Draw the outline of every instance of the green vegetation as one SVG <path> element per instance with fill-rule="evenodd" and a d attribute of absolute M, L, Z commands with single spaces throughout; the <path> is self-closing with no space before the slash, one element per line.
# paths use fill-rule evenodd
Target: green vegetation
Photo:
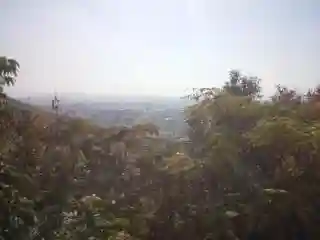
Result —
<path fill-rule="evenodd" d="M 280 85 L 270 101 L 261 101 L 260 79 L 253 77 L 244 77 L 237 71 L 231 71 L 229 81 L 220 88 L 207 88 L 199 89 L 189 96 L 198 102 L 186 110 L 190 143 L 176 143 L 152 137 L 158 135 L 158 128 L 152 124 L 138 125 L 128 128 L 103 128 L 92 125 L 85 120 L 56 118 L 52 121 L 36 121 L 33 114 L 8 103 L 0 112 L 0 239 L 12 240 L 51 239 L 69 240 L 94 239 L 200 239 L 320 239 L 319 221 L 320 167 L 320 87 L 301 95 Z M 16 75 L 17 61 L 0 61 L 0 75 L 6 79 L 14 79 Z M 15 82 L 10 80 L 2 84 Z"/>

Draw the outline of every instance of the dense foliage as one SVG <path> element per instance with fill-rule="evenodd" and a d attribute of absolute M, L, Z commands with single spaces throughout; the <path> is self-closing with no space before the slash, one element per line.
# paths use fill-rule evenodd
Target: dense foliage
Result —
<path fill-rule="evenodd" d="M 301 95 L 280 85 L 271 99 L 267 102 L 261 99 L 260 79 L 253 77 L 242 76 L 239 71 L 231 71 L 229 80 L 222 88 L 205 88 L 196 90 L 190 97 L 198 102 L 186 110 L 186 121 L 189 127 L 189 143 L 176 143 L 157 138 L 158 130 L 153 124 L 137 125 L 131 128 L 120 128 L 104 129 L 78 119 L 66 119 L 58 116 L 52 121 L 45 123 L 37 120 L 30 112 L 20 110 L 7 104 L 0 112 L 0 239 L 65 239 L 75 240 L 88 239 L 280 239 L 316 239 L 320 237 L 318 210 L 319 210 L 320 180 L 320 87 Z M 0 72 L 4 78 L 16 79 L 17 62 L 0 60 Z"/>

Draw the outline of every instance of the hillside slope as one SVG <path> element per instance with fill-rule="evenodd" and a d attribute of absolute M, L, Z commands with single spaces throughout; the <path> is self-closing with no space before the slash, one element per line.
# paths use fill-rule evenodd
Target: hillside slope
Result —
<path fill-rule="evenodd" d="M 26 112 L 31 114 L 35 119 L 36 123 L 40 124 L 41 125 L 45 125 L 51 123 L 55 118 L 55 114 L 51 112 L 44 110 L 36 106 L 31 105 L 15 99 L 10 97 L 8 97 L 7 106 L 16 112 Z"/>

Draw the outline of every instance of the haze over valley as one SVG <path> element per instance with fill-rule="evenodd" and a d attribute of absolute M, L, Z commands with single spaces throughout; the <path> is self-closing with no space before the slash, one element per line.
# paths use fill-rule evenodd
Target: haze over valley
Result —
<path fill-rule="evenodd" d="M 140 96 L 112 96 L 93 94 L 78 94 L 58 94 L 60 102 L 59 107 L 61 114 L 66 114 L 73 117 L 78 117 L 90 120 L 93 123 L 103 127 L 124 126 L 131 126 L 138 124 L 152 123 L 158 126 L 160 130 L 160 136 L 171 138 L 178 138 L 186 136 L 186 125 L 184 119 L 184 110 L 186 106 L 190 105 L 191 101 L 183 98 L 175 97 L 162 97 Z M 52 106 L 51 102 L 53 98 L 53 94 L 40 94 L 31 96 L 17 98 L 25 103 L 40 107 L 47 111 L 52 111 Z"/>

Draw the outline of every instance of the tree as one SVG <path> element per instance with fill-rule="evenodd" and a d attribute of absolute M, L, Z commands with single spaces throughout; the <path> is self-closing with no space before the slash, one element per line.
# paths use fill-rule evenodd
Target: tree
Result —
<path fill-rule="evenodd" d="M 2 82 L 2 84 L 6 85 L 13 86 L 16 80 L 20 68 L 20 64 L 14 59 L 5 57 L 0 57 L 0 79 Z"/>
<path fill-rule="evenodd" d="M 297 234 L 301 234 L 315 237 L 318 233 L 310 221 L 315 218 L 314 212 L 317 207 L 314 200 L 318 190 L 308 187 L 309 181 L 317 182 L 317 175 L 319 160 L 319 117 L 316 105 L 311 99 L 316 99 L 316 90 L 308 94 L 307 101 L 303 101 L 303 95 L 284 87 L 278 87 L 272 101 L 263 102 L 259 101 L 259 81 L 251 77 L 241 80 L 239 71 L 231 71 L 230 80 L 222 88 L 204 92 L 197 96 L 198 103 L 189 111 L 188 121 L 190 128 L 191 154 L 199 159 L 203 169 L 201 175 L 204 180 L 205 189 L 214 197 L 210 199 L 210 208 L 215 209 L 214 204 L 221 201 L 228 208 L 223 208 L 226 212 L 230 211 L 238 213 L 230 215 L 238 216 L 229 224 L 229 229 L 242 240 L 254 235 L 260 239 L 266 238 L 281 239 L 293 239 Z M 201 147 L 201 151 L 194 155 L 194 146 Z M 246 84 L 247 79 L 253 79 L 254 83 Z M 240 224 L 236 219 L 240 219 L 245 224 Z M 218 222 L 224 222 L 222 215 Z M 307 155 L 309 160 L 305 161 Z"/>

